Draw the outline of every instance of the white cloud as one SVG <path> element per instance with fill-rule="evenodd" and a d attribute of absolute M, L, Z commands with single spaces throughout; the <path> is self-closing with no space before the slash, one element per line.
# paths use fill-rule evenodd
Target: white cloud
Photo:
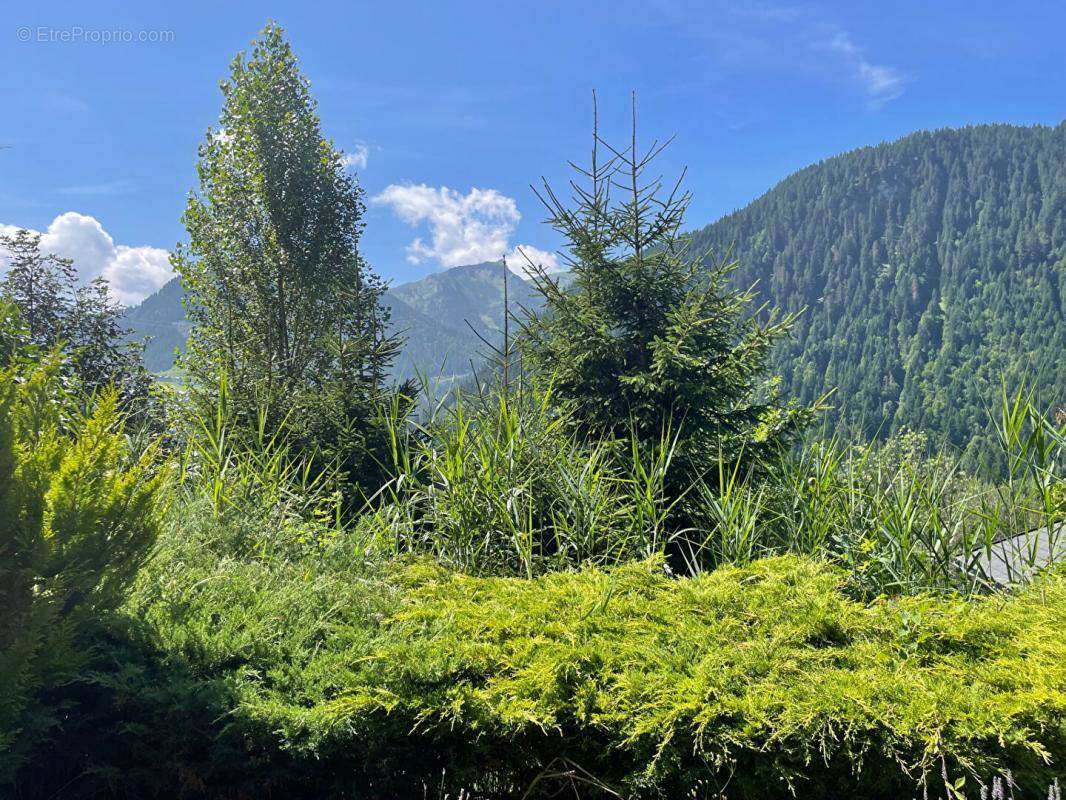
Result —
<path fill-rule="evenodd" d="M 169 261 L 170 255 L 168 251 L 158 248 L 144 246 L 136 247 L 117 245 L 114 258 L 107 264 L 102 274 L 111 287 L 111 291 L 118 301 L 128 305 L 136 304 L 159 289 L 173 278 L 174 274 Z"/>
<path fill-rule="evenodd" d="M 424 185 L 394 185 L 389 186 L 372 200 L 373 204 L 390 206 L 401 220 L 412 226 L 428 224 L 431 240 L 428 244 L 419 236 L 407 247 L 408 259 L 411 263 L 419 263 L 426 259 L 433 259 L 447 267 L 497 260 L 510 249 L 509 240 L 521 217 L 514 200 L 492 189 L 472 189 L 465 195 L 447 187 L 434 188 Z"/>
<path fill-rule="evenodd" d="M 548 273 L 559 272 L 561 268 L 556 254 L 528 245 L 522 244 L 514 247 L 506 256 L 506 262 L 509 269 L 516 274 L 524 278 L 528 278 L 532 271 L 531 266 L 538 267 Z"/>
<path fill-rule="evenodd" d="M 498 260 L 503 256 L 509 268 L 521 277 L 529 277 L 530 261 L 550 272 L 560 271 L 557 255 L 526 244 L 511 246 L 511 238 L 521 218 L 515 201 L 496 190 L 472 188 L 465 195 L 448 187 L 435 188 L 424 185 L 400 185 L 392 184 L 372 199 L 372 204 L 390 206 L 401 220 L 411 226 L 428 225 L 431 240 L 428 244 L 419 236 L 407 247 L 408 261 L 418 264 L 428 259 L 437 261 L 444 268 Z"/>
<path fill-rule="evenodd" d="M 168 251 L 156 247 L 118 245 L 94 217 L 71 211 L 58 215 L 42 234 L 41 251 L 73 260 L 81 283 L 102 276 L 108 281 L 113 297 L 120 302 L 129 305 L 137 303 L 158 289 L 173 277 Z M 0 224 L 0 234 L 12 234 L 17 230 L 16 226 Z"/>
<path fill-rule="evenodd" d="M 894 69 L 890 67 L 871 63 L 866 59 L 861 50 L 845 32 L 838 31 L 833 37 L 820 45 L 825 49 L 839 53 L 845 58 L 854 76 L 863 86 L 873 107 L 880 107 L 897 98 L 904 92 L 904 82 L 902 76 Z"/>
<path fill-rule="evenodd" d="M 344 153 L 341 157 L 342 165 L 347 169 L 366 170 L 369 157 L 369 150 L 368 146 L 359 144 L 355 146 L 352 152 Z"/>

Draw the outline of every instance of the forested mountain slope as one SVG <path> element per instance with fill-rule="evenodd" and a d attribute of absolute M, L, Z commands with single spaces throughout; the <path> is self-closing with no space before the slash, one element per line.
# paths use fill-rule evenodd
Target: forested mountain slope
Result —
<path fill-rule="evenodd" d="M 1066 122 L 1054 128 L 995 125 L 917 133 L 900 140 L 843 154 L 791 175 L 748 206 L 693 234 L 693 248 L 723 253 L 731 248 L 740 265 L 734 276 L 739 285 L 758 283 L 763 301 L 791 312 L 806 308 L 796 325 L 794 340 L 777 348 L 772 367 L 784 377 L 784 389 L 808 401 L 835 387 L 829 425 L 861 426 L 867 435 L 911 426 L 943 434 L 962 447 L 987 426 L 986 404 L 993 403 L 1001 385 L 1030 381 L 1046 403 L 1066 402 L 1066 321 L 1063 298 L 1066 275 Z M 971 463 L 980 460 L 988 442 L 971 444 Z"/>
<path fill-rule="evenodd" d="M 144 352 L 145 365 L 152 372 L 161 373 L 173 368 L 176 351 L 184 351 L 190 326 L 185 317 L 185 311 L 182 301 L 184 295 L 179 278 L 174 278 L 140 304 L 125 310 L 124 323 L 129 330 L 129 338 L 149 340 Z"/>
<path fill-rule="evenodd" d="M 501 342 L 504 311 L 502 266 L 498 263 L 491 262 L 474 265 L 462 266 L 429 275 L 419 280 L 391 288 L 383 298 L 392 311 L 392 329 L 405 338 L 405 345 L 394 366 L 393 374 L 402 378 L 421 372 L 432 378 L 438 375 L 449 377 L 465 375 L 471 371 L 471 361 L 476 366 L 488 348 L 468 326 L 466 320 L 484 337 L 494 343 Z M 512 274 L 508 281 L 508 297 L 513 315 L 521 317 L 520 309 L 540 306 L 540 296 L 530 283 Z"/>

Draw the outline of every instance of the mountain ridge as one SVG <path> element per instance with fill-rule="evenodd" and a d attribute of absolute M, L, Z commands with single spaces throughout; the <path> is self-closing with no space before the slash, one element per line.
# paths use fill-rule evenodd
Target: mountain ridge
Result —
<path fill-rule="evenodd" d="M 737 287 L 756 285 L 760 300 L 785 311 L 801 311 L 793 339 L 777 346 L 770 366 L 782 378 L 781 392 L 808 402 L 835 388 L 834 409 L 825 418 L 826 425 L 860 429 L 865 437 L 911 428 L 927 429 L 962 447 L 988 428 L 986 407 L 994 401 L 1001 385 L 1029 384 L 1050 401 L 1066 401 L 1066 313 L 1066 122 L 1055 126 L 978 125 L 916 132 L 896 140 L 858 148 L 823 160 L 790 174 L 743 208 L 686 234 L 695 252 L 731 253 L 740 263 L 731 278 Z M 497 336 L 503 317 L 501 264 L 488 263 L 452 268 L 388 290 L 384 299 L 393 311 L 393 331 L 404 331 L 408 341 L 393 371 L 400 378 L 423 372 L 463 378 L 485 347 L 464 323 L 467 319 L 484 335 Z M 513 305 L 536 308 L 540 300 L 532 286 L 517 278 L 511 282 Z M 161 320 L 142 312 L 148 331 Z"/>
<path fill-rule="evenodd" d="M 797 322 L 794 339 L 777 347 L 770 366 L 782 377 L 782 390 L 809 402 L 830 388 L 838 389 L 826 425 L 859 428 L 866 437 L 915 427 L 939 434 L 959 447 L 973 446 L 976 460 L 993 449 L 988 439 L 987 407 L 995 403 L 1001 386 L 1030 385 L 1048 402 L 1062 402 L 1066 393 L 1066 318 L 1062 300 L 1066 283 L 1066 122 L 1053 126 L 982 125 L 917 132 L 892 142 L 858 149 L 818 162 L 788 176 L 752 203 L 690 234 L 695 251 L 730 252 L 740 263 L 732 279 L 739 285 L 758 285 L 760 299 L 787 312 L 806 309 Z"/>
<path fill-rule="evenodd" d="M 392 372 L 394 378 L 401 380 L 425 374 L 453 379 L 465 377 L 482 361 L 481 354 L 487 349 L 478 334 L 492 341 L 502 335 L 503 309 L 503 268 L 499 262 L 484 262 L 477 264 L 463 265 L 432 273 L 417 280 L 389 287 L 381 300 L 391 311 L 390 332 L 405 338 L 405 346 L 395 362 Z M 174 351 L 183 349 L 190 325 L 184 316 L 180 279 L 176 277 L 138 305 L 127 309 L 123 318 L 130 331 L 128 338 L 136 340 L 152 337 L 145 351 L 145 362 L 151 372 L 164 373 L 174 367 Z M 509 298 L 514 310 L 539 306 L 539 296 L 530 283 L 509 272 Z"/>

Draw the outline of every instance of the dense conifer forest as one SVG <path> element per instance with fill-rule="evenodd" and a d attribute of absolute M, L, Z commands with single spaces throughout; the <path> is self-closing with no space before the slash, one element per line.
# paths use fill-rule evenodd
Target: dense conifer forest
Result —
<path fill-rule="evenodd" d="M 1066 124 L 1054 128 L 993 125 L 917 133 L 896 142 L 869 147 L 826 160 L 790 176 L 752 204 L 692 235 L 693 249 L 732 253 L 739 265 L 733 277 L 737 285 L 758 285 L 761 300 L 776 308 L 800 312 L 791 339 L 778 347 L 770 363 L 782 377 L 784 389 L 809 402 L 834 389 L 828 425 L 844 424 L 860 436 L 887 435 L 905 428 L 933 431 L 968 453 L 969 466 L 999 466 L 987 433 L 988 399 L 1001 384 L 1029 383 L 1047 404 L 1066 404 Z"/>

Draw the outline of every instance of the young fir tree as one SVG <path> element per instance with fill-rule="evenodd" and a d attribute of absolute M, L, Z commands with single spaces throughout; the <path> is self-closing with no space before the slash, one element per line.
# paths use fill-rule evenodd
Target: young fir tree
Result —
<path fill-rule="evenodd" d="M 565 400 L 582 433 L 596 437 L 636 435 L 645 442 L 661 441 L 664 435 L 678 437 L 677 461 L 691 477 L 726 457 L 752 456 L 777 445 L 809 418 L 810 411 L 777 401 L 774 381 L 763 378 L 772 345 L 787 333 L 792 320 L 751 308 L 753 292 L 730 289 L 726 279 L 735 265 L 689 251 L 680 230 L 691 196 L 678 181 L 668 193 L 659 179 L 646 178 L 650 166 L 667 144 L 652 143 L 645 152 L 638 149 L 634 100 L 632 138 L 625 148 L 615 149 L 601 139 L 594 119 L 591 165 L 586 168 L 575 167 L 582 179 L 573 181 L 573 203 L 565 204 L 546 182 L 538 194 L 548 210 L 548 222 L 564 236 L 569 277 L 565 286 L 532 263 L 530 269 L 545 300 L 544 310 L 527 321 L 522 342 L 527 365 L 552 378 L 554 393 Z"/>
<path fill-rule="evenodd" d="M 361 472 L 372 464 L 365 451 L 373 448 L 373 411 L 398 342 L 386 335 L 388 315 L 379 302 L 385 286 L 365 265 L 358 248 L 364 213 L 363 191 L 345 169 L 341 155 L 321 133 L 315 102 L 280 27 L 270 24 L 262 32 L 249 57 L 242 52 L 232 62 L 230 79 L 220 84 L 224 99 L 218 130 L 210 130 L 200 150 L 198 194 L 191 195 L 183 219 L 191 238 L 187 248 L 180 248 L 173 262 L 187 293 L 186 304 L 192 328 L 187 355 L 180 360 L 194 396 L 213 404 L 224 375 L 232 410 L 250 424 L 266 409 L 271 428 L 284 428 L 330 460 L 338 460 L 354 480 L 368 480 Z"/>

